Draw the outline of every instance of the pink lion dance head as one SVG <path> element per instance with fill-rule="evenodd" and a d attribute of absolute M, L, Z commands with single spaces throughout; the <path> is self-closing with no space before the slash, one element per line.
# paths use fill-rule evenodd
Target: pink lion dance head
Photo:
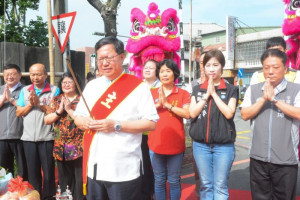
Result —
<path fill-rule="evenodd" d="M 286 7 L 285 11 L 286 17 L 284 20 L 283 27 L 282 25 L 283 34 L 289 38 L 286 40 L 287 44 L 287 55 L 292 68 L 299 70 L 300 68 L 300 50 L 299 52 L 300 44 L 300 0 L 283 0 L 286 5 Z"/>
<path fill-rule="evenodd" d="M 137 8 L 133 8 L 131 11 L 131 17 L 132 27 L 130 32 L 131 36 L 128 40 L 126 47 L 126 49 L 128 52 L 133 54 L 130 59 L 129 70 L 135 72 L 136 77 L 142 78 L 142 68 L 144 64 L 147 60 L 151 59 L 155 60 L 159 62 L 165 59 L 173 59 L 178 65 L 180 68 L 180 56 L 176 53 L 180 48 L 180 38 L 176 36 L 178 31 L 177 27 L 179 20 L 177 16 L 177 10 L 170 8 L 166 10 L 160 15 L 160 11 L 157 4 L 153 2 L 149 4 L 148 9 L 147 16 L 141 10 Z"/>

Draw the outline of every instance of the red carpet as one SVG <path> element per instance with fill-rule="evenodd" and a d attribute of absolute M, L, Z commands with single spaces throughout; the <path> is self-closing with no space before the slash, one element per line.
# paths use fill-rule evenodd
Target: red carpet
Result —
<path fill-rule="evenodd" d="M 184 200 L 195 200 L 197 199 L 196 195 L 194 191 L 195 187 L 195 185 L 187 184 L 181 184 L 182 188 L 182 195 L 181 199 Z M 229 190 L 230 200 L 252 200 L 250 191 L 236 190 Z M 300 198 L 298 199 L 300 200 Z"/>
<path fill-rule="evenodd" d="M 197 199 L 196 195 L 194 191 L 195 187 L 195 185 L 181 183 L 182 189 L 182 195 L 181 200 L 197 200 Z M 229 191 L 229 199 L 232 200 L 252 200 L 250 191 L 239 190 L 235 190 L 231 189 Z M 300 197 L 296 197 L 296 200 L 300 200 Z"/>
<path fill-rule="evenodd" d="M 192 184 L 181 183 L 182 191 L 181 200 L 197 200 L 197 198 L 194 189 L 195 191 L 195 186 L 196 185 Z M 250 191 L 229 189 L 229 200 L 252 200 Z M 58 182 L 58 171 L 56 166 L 55 168 L 55 175 L 56 185 Z M 181 176 L 182 179 L 194 176 L 193 172 L 192 174 Z M 300 200 L 300 196 L 296 197 L 296 200 Z M 167 189 L 168 191 L 168 188 Z"/>

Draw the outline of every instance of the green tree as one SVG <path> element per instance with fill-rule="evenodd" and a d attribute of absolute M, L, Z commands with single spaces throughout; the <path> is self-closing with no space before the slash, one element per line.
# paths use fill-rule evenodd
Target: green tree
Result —
<path fill-rule="evenodd" d="M 5 2 L 1 0 L 0 7 L 1 7 L 0 18 L 1 25 L 0 26 L 0 41 L 4 41 L 13 42 L 23 43 L 29 46 L 36 46 L 43 47 L 48 45 L 48 40 L 47 33 L 48 35 L 47 27 L 47 23 L 43 22 L 41 17 L 37 16 L 37 20 L 31 20 L 27 26 L 26 23 L 26 13 L 28 9 L 37 10 L 39 6 L 39 0 L 6 0 Z"/>
<path fill-rule="evenodd" d="M 48 38 L 48 33 L 47 22 L 43 22 L 42 17 L 38 16 L 36 21 L 32 20 L 28 23 L 30 24 L 24 28 L 23 34 L 24 40 L 25 38 L 24 44 L 28 46 L 33 46 L 44 47 L 48 46 L 49 41 Z"/>

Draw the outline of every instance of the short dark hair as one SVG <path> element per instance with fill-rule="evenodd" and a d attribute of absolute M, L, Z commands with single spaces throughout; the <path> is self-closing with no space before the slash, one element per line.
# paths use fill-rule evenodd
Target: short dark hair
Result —
<path fill-rule="evenodd" d="M 210 50 L 206 52 L 203 60 L 203 64 L 204 68 L 205 66 L 210 59 L 212 58 L 216 58 L 220 64 L 221 64 L 222 68 L 223 69 L 225 65 L 225 58 L 222 52 L 219 50 L 213 49 L 215 50 Z"/>
<path fill-rule="evenodd" d="M 164 60 L 160 62 L 156 69 L 156 75 L 159 79 L 159 72 L 162 66 L 166 65 L 167 67 L 173 71 L 174 77 L 174 83 L 175 81 L 180 75 L 180 71 L 178 66 L 175 61 L 174 61 L 170 59 L 164 59 Z"/>
<path fill-rule="evenodd" d="M 278 46 L 282 46 L 285 50 L 286 48 L 286 44 L 285 40 L 281 37 L 273 37 L 269 39 L 268 38 L 266 45 L 266 49 L 268 49 L 272 47 Z"/>
<path fill-rule="evenodd" d="M 201 56 L 207 53 L 209 51 L 202 51 L 200 55 Z"/>
<path fill-rule="evenodd" d="M 61 93 L 63 93 L 62 86 L 62 82 L 65 77 L 71 78 L 74 82 L 74 84 L 75 82 L 72 75 L 68 70 L 67 72 L 63 73 L 63 74 L 58 84 L 58 86 L 60 90 Z M 79 78 L 78 74 L 74 73 L 75 77 L 76 78 L 81 90 L 82 90 L 84 86 L 82 81 L 80 77 Z M 80 95 L 79 91 L 76 85 L 75 83 L 75 85 L 75 91 L 77 95 Z"/>
<path fill-rule="evenodd" d="M 144 64 L 145 67 L 146 63 L 151 62 L 155 63 L 156 69 L 159 64 L 156 60 L 152 59 L 148 59 L 150 60 L 147 60 Z"/>
<path fill-rule="evenodd" d="M 262 65 L 266 58 L 267 59 L 269 57 L 276 57 L 280 58 L 284 66 L 285 66 L 287 61 L 287 57 L 286 53 L 283 52 L 277 49 L 268 49 L 262 54 L 261 59 L 261 63 Z"/>
<path fill-rule="evenodd" d="M 124 53 L 124 46 L 123 42 L 115 37 L 111 36 L 110 36 L 103 38 L 98 41 L 95 45 L 95 51 L 98 52 L 96 51 L 102 47 L 102 46 L 110 44 L 114 45 L 114 46 L 116 53 L 120 55 L 120 54 Z"/>
<path fill-rule="evenodd" d="M 94 73 L 90 72 L 88 72 L 86 78 L 88 82 L 96 78 L 96 75 Z"/>
<path fill-rule="evenodd" d="M 4 70 L 13 69 L 17 69 L 15 70 L 19 73 L 21 73 L 20 67 L 18 65 L 14 64 L 8 64 L 3 67 L 3 72 Z"/>

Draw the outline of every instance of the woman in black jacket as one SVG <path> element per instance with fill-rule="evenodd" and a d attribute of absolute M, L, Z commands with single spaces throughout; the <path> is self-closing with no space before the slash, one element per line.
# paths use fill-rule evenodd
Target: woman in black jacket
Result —
<path fill-rule="evenodd" d="M 193 152 L 200 178 L 200 196 L 201 200 L 228 199 L 228 182 L 229 174 L 235 155 L 234 143 L 236 135 L 235 125 L 233 121 L 238 100 L 238 88 L 228 83 L 221 77 L 223 69 L 225 65 L 225 59 L 221 51 L 217 50 L 211 50 L 206 53 L 203 61 L 205 73 L 207 80 L 201 85 L 196 85 L 193 89 L 190 107 L 190 115 L 192 119 L 190 134 L 194 141 L 193 144 Z"/>

